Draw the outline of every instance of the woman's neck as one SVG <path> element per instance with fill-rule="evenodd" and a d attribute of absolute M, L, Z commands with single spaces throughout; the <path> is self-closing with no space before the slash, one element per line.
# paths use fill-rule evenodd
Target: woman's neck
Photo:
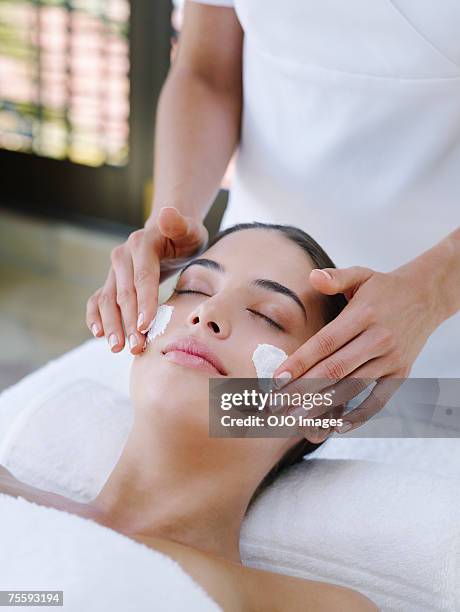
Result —
<path fill-rule="evenodd" d="M 241 523 L 258 477 L 249 477 L 248 471 L 218 459 L 203 445 L 203 441 L 191 440 L 188 446 L 170 435 L 159 438 L 156 429 L 138 417 L 134 424 L 122 454 L 108 480 L 98 496 L 91 504 L 99 520 L 108 526 L 127 535 L 165 538 L 236 561 L 240 562 L 239 541 Z"/>

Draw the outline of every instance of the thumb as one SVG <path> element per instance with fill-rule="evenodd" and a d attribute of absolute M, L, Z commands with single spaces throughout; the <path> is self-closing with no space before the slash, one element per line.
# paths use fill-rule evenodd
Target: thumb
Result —
<path fill-rule="evenodd" d="M 176 207 L 166 206 L 160 209 L 157 220 L 157 225 L 163 235 L 169 239 L 176 240 L 185 237 L 189 230 L 188 226 L 187 219 Z"/>
<path fill-rule="evenodd" d="M 338 269 L 334 268 L 315 269 L 311 271 L 309 279 L 313 287 L 317 290 L 327 295 L 333 295 L 338 293 L 342 293 L 346 295 L 347 299 L 350 299 L 360 286 L 370 278 L 374 273 L 372 269 L 360 266 L 353 266 L 351 267 Z"/>
<path fill-rule="evenodd" d="M 207 243 L 208 237 L 208 233 L 202 221 L 189 216 L 183 215 L 176 207 L 165 206 L 160 209 L 157 220 L 157 225 L 162 235 L 174 243 L 177 256 L 187 255 Z"/>

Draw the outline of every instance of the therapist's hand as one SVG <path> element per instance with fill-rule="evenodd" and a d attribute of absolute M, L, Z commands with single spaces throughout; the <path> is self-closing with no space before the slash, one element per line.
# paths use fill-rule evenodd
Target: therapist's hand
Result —
<path fill-rule="evenodd" d="M 96 338 L 105 335 L 112 352 L 119 352 L 124 348 L 126 334 L 131 352 L 136 355 L 143 351 L 146 334 L 157 311 L 159 283 L 181 267 L 187 259 L 195 255 L 204 248 L 208 240 L 208 233 L 203 223 L 191 217 L 183 215 L 174 207 L 162 207 L 156 220 L 147 222 L 145 228 L 133 232 L 126 242 L 116 247 L 111 254 L 111 266 L 105 284 L 90 297 L 87 303 L 86 323 Z"/>
<path fill-rule="evenodd" d="M 394 379 L 407 377 L 416 358 L 430 335 L 441 322 L 437 304 L 438 296 L 434 280 L 420 273 L 417 266 L 409 264 L 388 273 L 380 273 L 368 268 L 356 266 L 343 269 L 312 270 L 309 279 L 313 287 L 324 294 L 330 295 L 341 293 L 347 298 L 348 304 L 334 320 L 325 326 L 285 360 L 273 374 L 275 379 L 281 376 L 280 384 L 285 392 L 301 383 L 307 387 L 310 379 L 320 379 L 339 382 L 343 388 L 347 377 L 368 379 L 359 389 L 351 379 L 349 389 L 354 386 L 354 395 L 364 389 L 371 380 L 377 381 L 369 397 L 359 406 L 344 416 L 344 426 L 336 430 L 342 433 L 358 427 L 380 410 L 399 386 Z M 287 372 L 292 376 L 282 376 L 282 372 Z M 317 381 L 310 381 L 314 386 Z M 321 388 L 326 386 L 323 381 Z"/>

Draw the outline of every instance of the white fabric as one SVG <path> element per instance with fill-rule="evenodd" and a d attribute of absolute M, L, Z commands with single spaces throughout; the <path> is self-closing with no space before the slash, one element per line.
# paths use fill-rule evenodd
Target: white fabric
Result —
<path fill-rule="evenodd" d="M 385 611 L 459 610 L 458 579 L 459 531 L 460 444 L 458 439 L 365 439 L 336 437 L 329 440 L 313 457 L 277 481 L 256 503 L 245 521 L 242 542 L 243 558 L 247 564 L 290 574 L 341 583 L 364 592 Z M 131 355 L 126 351 L 114 356 L 103 341 L 91 340 L 31 375 L 0 395 L 0 445 L 3 449 L 1 462 L 15 475 L 26 474 L 30 484 L 83 501 L 93 498 L 104 484 L 109 468 L 116 463 L 132 415 L 128 395 L 128 375 Z M 76 441 L 70 441 L 70 432 L 76 427 Z M 326 461 L 327 456 L 348 461 Z M 30 588 L 39 588 L 39 579 L 31 584 Z M 78 457 L 70 455 L 79 444 Z M 51 451 L 47 448 L 46 440 L 50 440 Z"/>
<path fill-rule="evenodd" d="M 36 396 L 42 396 L 49 387 L 54 387 L 58 382 L 62 385 L 72 384 L 78 379 L 86 379 L 97 384 L 102 384 L 124 396 L 129 398 L 129 382 L 130 364 L 133 358 L 131 354 L 125 349 L 117 354 L 111 353 L 104 339 L 91 339 L 56 359 L 50 361 L 43 367 L 29 374 L 16 384 L 6 389 L 0 393 L 0 438 L 12 421 L 21 411 L 29 406 Z"/>
<path fill-rule="evenodd" d="M 20 480 L 36 487 L 63 495 L 82 502 L 87 502 L 96 496 L 112 471 L 124 447 L 132 422 L 132 410 L 129 398 L 100 383 L 83 378 L 71 382 L 58 380 L 51 383 L 33 395 L 8 428 L 5 435 L 0 436 L 0 464 L 7 468 Z"/>
<path fill-rule="evenodd" d="M 34 486 L 68 496 L 79 501 L 87 501 L 97 494 L 116 461 L 126 438 L 132 417 L 129 396 L 129 375 L 132 356 L 126 349 L 116 355 L 110 352 L 104 339 L 92 339 L 27 376 L 17 384 L 0 393 L 0 462 L 18 478 Z M 72 429 L 80 434 L 72 439 Z"/>
<path fill-rule="evenodd" d="M 254 506 L 243 526 L 241 545 L 244 563 L 253 567 L 313 579 L 317 578 L 357 589 L 374 601 L 383 612 L 427 612 L 460 610 L 460 507 L 459 480 L 444 479 L 420 472 L 400 469 L 363 461 L 310 460 L 292 468 L 264 493 Z"/>
<path fill-rule="evenodd" d="M 89 520 L 64 512 L 0 494 L 0 583 L 2 589 L 15 590 L 33 590 L 54 589 L 63 591 L 63 610 L 67 612 L 99 612 L 106 609 L 115 612 L 135 612 L 151 610 L 158 612 L 176 612 L 187 609 L 196 612 L 217 612 L 221 609 L 189 575 L 173 559 L 132 540 L 125 536 Z M 44 606 L 39 610 L 56 610 L 56 607 Z M 20 609 L 36 610 L 36 607 L 25 606 Z"/>
<path fill-rule="evenodd" d="M 241 143 L 228 206 L 221 227 L 252 220 L 298 225 L 318 240 L 339 267 L 361 265 L 387 272 L 420 255 L 460 225 L 460 4 L 455 0 L 434 1 L 388 0 L 284 0 L 235 0 L 235 9 L 244 31 L 244 100 Z M 436 330 L 413 366 L 412 376 L 459 377 L 460 313 Z"/>
<path fill-rule="evenodd" d="M 233 0 L 191 0 L 191 1 L 202 4 L 206 4 L 210 5 L 228 7 L 232 7 L 234 4 Z M 183 0 L 178 0 L 181 5 L 185 1 Z"/>

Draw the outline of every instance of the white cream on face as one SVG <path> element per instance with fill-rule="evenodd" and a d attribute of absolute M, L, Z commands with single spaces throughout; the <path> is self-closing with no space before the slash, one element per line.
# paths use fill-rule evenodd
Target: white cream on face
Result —
<path fill-rule="evenodd" d="M 151 342 L 154 338 L 164 332 L 171 318 L 174 307 L 169 305 L 161 305 L 158 309 L 155 317 L 153 320 L 147 335 L 147 343 Z"/>
<path fill-rule="evenodd" d="M 254 364 L 258 379 L 271 379 L 274 372 L 279 366 L 288 356 L 282 349 L 270 344 L 258 344 L 252 356 L 252 360 Z M 267 386 L 263 380 L 262 386 Z"/>

